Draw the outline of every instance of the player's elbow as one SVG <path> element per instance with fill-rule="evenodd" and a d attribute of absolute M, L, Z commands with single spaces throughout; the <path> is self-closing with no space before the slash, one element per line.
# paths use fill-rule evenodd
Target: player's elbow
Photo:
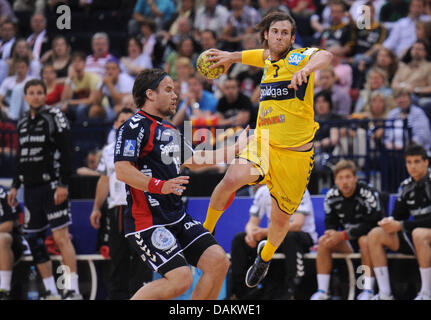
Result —
<path fill-rule="evenodd" d="M 126 182 L 126 164 L 121 162 L 116 162 L 115 165 L 115 171 L 117 180 L 124 182 Z"/>

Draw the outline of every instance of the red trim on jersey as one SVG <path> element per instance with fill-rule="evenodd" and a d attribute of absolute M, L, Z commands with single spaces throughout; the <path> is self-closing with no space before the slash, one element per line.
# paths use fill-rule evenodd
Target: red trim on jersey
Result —
<path fill-rule="evenodd" d="M 144 111 L 143 110 L 139 110 L 138 113 L 148 118 L 154 122 L 157 122 L 157 120 L 155 119 L 150 115 Z M 176 128 L 171 125 L 160 122 L 160 123 L 162 126 L 170 128 L 176 130 Z"/>
<path fill-rule="evenodd" d="M 143 191 L 130 187 L 130 193 L 132 197 L 132 201 L 133 201 L 131 210 L 133 219 L 135 220 L 134 226 L 135 224 L 135 231 L 139 231 L 147 228 L 153 226 L 153 218 L 152 213 L 148 205 L 147 199 Z"/>
<path fill-rule="evenodd" d="M 150 134 L 149 139 L 147 143 L 144 148 L 143 148 L 139 157 L 141 158 L 145 156 L 151 152 L 153 150 L 154 146 L 154 141 L 155 130 L 157 126 L 157 122 L 155 121 L 153 121 L 150 127 Z"/>

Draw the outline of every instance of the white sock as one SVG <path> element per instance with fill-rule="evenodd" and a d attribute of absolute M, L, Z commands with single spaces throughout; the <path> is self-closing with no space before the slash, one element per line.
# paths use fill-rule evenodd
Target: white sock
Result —
<path fill-rule="evenodd" d="M 58 295 L 58 292 L 55 281 L 53 276 L 51 276 L 47 278 L 42 279 L 44 284 L 45 290 L 49 290 L 53 295 Z"/>
<path fill-rule="evenodd" d="M 391 295 L 390 281 L 388 268 L 389 267 L 386 266 L 382 267 L 375 267 L 374 270 L 379 289 L 379 292 L 389 296 Z"/>
<path fill-rule="evenodd" d="M 330 274 L 317 274 L 318 289 L 323 291 L 327 293 L 329 288 L 330 276 Z"/>
<path fill-rule="evenodd" d="M 10 291 L 12 275 L 12 271 L 0 271 L 0 289 L 7 291 Z"/>
<path fill-rule="evenodd" d="M 422 286 L 421 287 L 421 291 L 425 291 L 426 292 L 429 294 L 431 294 L 431 267 L 427 268 L 419 268 L 420 273 L 421 277 L 421 282 Z"/>
<path fill-rule="evenodd" d="M 364 276 L 364 290 L 368 290 L 374 292 L 375 277 L 372 277 Z"/>

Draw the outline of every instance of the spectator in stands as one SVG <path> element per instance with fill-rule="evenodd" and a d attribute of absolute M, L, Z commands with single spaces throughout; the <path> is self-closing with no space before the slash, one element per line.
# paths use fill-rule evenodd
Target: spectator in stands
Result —
<path fill-rule="evenodd" d="M 195 17 L 196 10 L 195 5 L 195 0 L 181 0 L 179 6 L 176 11 L 163 25 L 163 30 L 167 31 L 172 37 L 180 32 L 180 27 L 179 25 L 182 18 L 185 18 L 193 24 Z"/>
<path fill-rule="evenodd" d="M 368 233 L 368 246 L 371 260 L 379 290 L 378 294 L 372 299 L 377 300 L 394 300 L 391 289 L 388 266 L 385 248 L 397 252 L 416 255 L 418 261 L 422 287 L 415 300 L 431 300 L 431 252 L 430 248 L 431 232 L 431 198 L 429 190 L 431 190 L 431 171 L 428 167 L 429 162 L 426 150 L 420 145 L 410 145 L 405 152 L 405 161 L 407 170 L 410 176 L 401 183 L 393 211 L 391 217 L 386 217 L 379 221 L 377 226 Z"/>
<path fill-rule="evenodd" d="M 394 53 L 390 50 L 386 48 L 382 47 L 377 52 L 376 58 L 374 63 L 369 67 L 377 67 L 386 71 L 387 72 L 389 84 L 392 84 L 392 81 L 399 67 L 400 63 L 398 59 Z M 365 78 L 366 73 L 368 69 L 364 62 L 360 62 L 358 66 L 360 73 L 358 77 L 360 79 L 354 87 L 362 88 L 366 79 Z"/>
<path fill-rule="evenodd" d="M 315 138 L 314 149 L 321 153 L 324 152 L 330 154 L 338 143 L 339 137 L 339 128 L 328 123 L 325 124 L 325 122 L 336 121 L 340 121 L 342 118 L 338 115 L 333 113 L 333 108 L 330 91 L 324 90 L 318 93 L 314 96 L 315 116 L 315 120 L 321 123 L 320 127 L 316 134 Z"/>
<path fill-rule="evenodd" d="M 181 40 L 182 39 L 186 37 L 193 37 L 193 20 L 185 16 L 183 16 L 178 19 L 177 26 L 177 30 L 175 34 L 171 34 L 170 32 L 163 30 L 158 31 L 157 35 L 159 36 L 163 36 L 163 42 L 166 42 L 166 46 L 173 48 L 177 47 L 176 46 Z"/>
<path fill-rule="evenodd" d="M 84 166 L 77 169 L 77 173 L 78 175 L 87 176 L 100 176 L 100 172 L 97 171 L 97 168 L 100 161 L 101 155 L 102 154 L 101 150 L 94 149 L 94 150 L 89 151 L 85 158 L 85 162 Z"/>
<path fill-rule="evenodd" d="M 386 38 L 387 34 L 386 28 L 375 19 L 375 9 L 373 1 L 368 1 L 365 5 L 369 10 L 370 17 L 369 26 L 362 26 L 358 27 L 358 25 L 354 23 L 352 37 L 350 44 L 352 45 L 348 49 L 347 56 L 353 56 L 353 64 L 356 65 L 361 61 L 365 61 L 366 64 L 371 64 L 373 58 L 377 50 L 380 49 L 381 45 Z"/>
<path fill-rule="evenodd" d="M 14 13 L 8 0 L 0 0 L 0 26 L 4 21 L 9 20 L 15 22 L 17 22 L 17 18 Z"/>
<path fill-rule="evenodd" d="M 127 199 L 125 186 L 123 182 L 117 180 L 114 165 L 114 159 L 115 140 L 103 148 L 100 161 L 97 167 L 100 177 L 97 184 L 93 209 L 90 218 L 91 225 L 97 230 L 101 227 L 100 221 L 102 217 L 101 209 L 104 202 L 107 198 L 108 206 L 108 240 L 110 264 L 108 298 L 111 300 L 121 300 L 130 299 L 133 294 L 141 287 L 143 282 L 150 282 L 153 276 L 152 271 L 140 262 L 141 258 L 130 245 L 129 241 L 125 238 L 122 219 L 123 213 L 127 206 Z M 129 118 L 135 113 L 132 109 L 123 109 L 118 112 L 114 124 L 116 130 Z"/>
<path fill-rule="evenodd" d="M 0 300 L 11 300 L 11 283 L 14 263 L 20 260 L 24 252 L 22 231 L 19 222 L 19 214 L 22 210 L 20 205 L 13 207 L 9 206 L 7 199 L 7 189 L 0 185 L 0 213 L 1 211 L 0 220 Z"/>
<path fill-rule="evenodd" d="M 327 90 L 331 93 L 332 107 L 332 113 L 338 115 L 342 116 L 346 116 L 350 114 L 351 106 L 351 98 L 349 94 L 346 90 L 339 86 L 335 84 L 337 79 L 333 68 L 329 66 L 326 68 L 319 71 L 318 87 L 314 89 L 316 94 L 317 93 L 323 90 Z"/>
<path fill-rule="evenodd" d="M 9 171 L 13 167 L 18 145 L 18 137 L 15 124 L 9 120 L 6 113 L 0 110 L 0 177 L 11 177 L 13 173 Z"/>
<path fill-rule="evenodd" d="M 81 122 L 88 118 L 104 116 L 106 111 L 99 104 L 101 96 L 100 98 L 99 90 L 103 84 L 102 80 L 98 74 L 91 72 L 85 71 L 85 54 L 82 52 L 76 52 L 72 54 L 72 67 L 67 79 L 65 81 L 65 85 L 62 97 L 62 111 L 65 112 L 68 117 L 79 122 Z"/>
<path fill-rule="evenodd" d="M 95 73 L 101 77 L 103 77 L 105 72 L 105 66 L 107 61 L 114 57 L 109 53 L 109 38 L 107 34 L 103 32 L 99 32 L 93 35 L 91 43 L 93 55 L 88 55 L 85 61 L 85 72 L 91 72 Z"/>
<path fill-rule="evenodd" d="M 415 102 L 422 107 L 427 103 L 431 103 L 431 62 L 426 60 L 427 50 L 427 46 L 425 42 L 418 40 L 413 45 L 411 52 L 412 61 L 406 65 L 402 65 L 398 70 L 394 77 L 392 84 L 392 89 L 397 90 L 403 88 L 411 94 L 412 94 Z"/>
<path fill-rule="evenodd" d="M 390 88 L 387 74 L 384 70 L 377 67 L 373 67 L 375 68 L 370 69 L 367 75 L 367 79 L 363 90 L 360 91 L 359 97 L 356 103 L 354 112 L 358 113 L 362 111 L 365 105 L 367 105 L 372 92 L 376 91 L 380 91 L 385 97 L 392 98 L 393 90 Z"/>
<path fill-rule="evenodd" d="M 222 41 L 222 48 L 229 51 L 242 50 L 241 42 L 245 34 L 252 33 L 255 27 L 259 22 L 261 18 L 258 11 L 254 8 L 247 5 L 245 0 L 231 0 L 231 9 L 228 20 L 227 25 L 225 25 L 222 33 L 219 37 L 219 40 Z"/>
<path fill-rule="evenodd" d="M 416 36 L 417 40 L 420 40 L 426 43 L 427 47 L 427 51 L 426 60 L 431 61 L 431 21 L 418 21 L 416 24 Z M 412 47 L 410 47 L 402 58 L 402 62 L 407 63 L 411 62 L 411 53 Z"/>
<path fill-rule="evenodd" d="M 110 121 L 114 120 L 116 114 L 117 114 L 121 107 L 122 98 L 132 92 L 134 81 L 127 73 L 121 72 L 118 60 L 114 58 L 108 60 L 105 67 L 106 69 L 105 74 L 103 80 L 103 85 L 99 90 L 99 94 L 108 99 L 108 103 L 104 105 L 107 116 L 107 120 Z"/>
<path fill-rule="evenodd" d="M 189 38 L 185 38 L 179 43 L 176 51 L 172 51 L 167 57 L 165 67 L 165 71 L 169 74 L 172 79 L 176 80 L 177 78 L 176 62 L 179 57 L 186 57 L 190 59 L 193 66 L 195 66 L 198 55 L 195 50 L 193 39 L 190 36 Z"/>
<path fill-rule="evenodd" d="M 41 13 L 35 13 L 31 18 L 30 24 L 33 33 L 27 38 L 27 43 L 28 43 L 33 54 L 34 59 L 38 60 L 42 57 L 44 53 L 50 49 L 51 44 L 51 40 L 46 28 L 47 24 L 45 16 Z"/>
<path fill-rule="evenodd" d="M 203 49 L 200 50 L 205 51 L 212 48 L 218 48 L 218 45 L 217 36 L 215 32 L 209 29 L 206 29 L 201 32 L 200 33 L 199 43 L 202 48 Z"/>
<path fill-rule="evenodd" d="M 143 70 L 147 68 L 151 68 L 153 67 L 151 59 L 148 55 L 144 55 L 142 51 L 143 47 L 141 42 L 137 37 L 132 37 L 128 39 L 127 46 L 128 56 L 121 58 L 120 62 L 120 66 L 122 71 L 127 73 L 131 77 L 135 78 L 138 73 Z"/>
<path fill-rule="evenodd" d="M 68 199 L 68 186 L 72 169 L 72 144 L 69 124 L 65 116 L 56 108 L 49 108 L 45 107 L 46 88 L 42 80 L 32 79 L 26 83 L 24 88 L 25 98 L 30 107 L 30 111 L 19 122 L 18 128 L 19 136 L 19 151 L 16 161 L 12 186 L 8 196 L 8 202 L 11 207 L 17 204 L 16 195 L 20 186 L 24 184 L 24 203 L 28 210 L 24 225 L 23 231 L 32 253 L 34 263 L 36 264 L 44 282 L 45 290 L 44 299 L 60 299 L 52 271 L 52 264 L 44 243 L 46 235 L 46 229 L 51 228 L 55 242 L 60 250 L 64 264 L 68 267 L 65 277 L 66 288 L 64 298 L 72 300 L 83 300 L 82 296 L 79 291 L 77 270 L 76 253 L 69 236 L 70 214 L 70 203 Z M 54 154 L 59 150 L 59 159 L 54 160 Z M 37 136 L 39 139 L 30 139 Z"/>
<path fill-rule="evenodd" d="M 13 9 L 15 12 L 19 11 L 19 12 L 23 11 L 34 12 L 44 12 L 45 5 L 45 1 L 43 0 L 28 1 L 26 0 L 15 0 L 13 4 Z"/>
<path fill-rule="evenodd" d="M 292 12 L 293 16 L 311 16 L 311 14 L 313 14 L 315 10 L 315 6 L 313 1 L 311 0 L 285 0 L 282 2 L 286 3 L 290 11 Z"/>
<path fill-rule="evenodd" d="M 57 72 L 52 64 L 45 64 L 42 69 L 42 78 L 45 84 L 47 89 L 46 102 L 47 106 L 54 107 L 60 104 L 62 95 L 64 88 L 64 84 L 57 81 Z"/>
<path fill-rule="evenodd" d="M 370 231 L 384 215 L 381 196 L 376 189 L 358 180 L 356 173 L 356 166 L 351 160 L 340 160 L 333 169 L 335 184 L 326 194 L 324 203 L 325 215 L 325 233 L 319 238 L 316 262 L 317 273 L 318 291 L 311 296 L 311 300 L 330 300 L 330 275 L 332 267 L 332 253 L 337 252 L 346 254 L 361 251 L 362 265 L 369 267 L 365 270 L 363 291 L 358 295 L 357 300 L 368 300 L 373 296 L 374 277 L 371 268 L 367 235 Z"/>
<path fill-rule="evenodd" d="M 338 45 L 334 45 L 330 47 L 327 50 L 333 54 L 333 58 L 331 62 L 332 67 L 336 76 L 336 84 L 348 92 L 352 86 L 352 68 L 349 64 L 344 62 L 346 58 L 344 51 L 342 47 Z"/>
<path fill-rule="evenodd" d="M 25 84 L 26 81 L 32 78 L 32 77 L 28 75 L 29 67 L 29 63 L 28 59 L 24 58 L 17 58 L 14 62 L 13 68 L 15 72 L 12 76 L 8 77 L 4 80 L 0 86 L 0 108 L 4 111 L 7 107 L 9 112 L 17 106 L 11 105 L 11 100 L 12 90 L 20 84 Z"/>
<path fill-rule="evenodd" d="M 229 13 L 228 9 L 224 6 L 218 3 L 220 0 L 203 0 L 203 5 L 199 8 L 197 10 L 194 22 L 195 36 L 196 39 L 200 39 L 199 38 L 198 34 L 202 31 L 206 29 L 213 30 L 216 34 L 218 38 L 222 33 L 224 28 L 228 22 Z"/>
<path fill-rule="evenodd" d="M 218 125 L 223 126 L 245 126 L 249 123 L 251 116 L 253 113 L 253 106 L 250 100 L 250 98 L 243 94 L 240 90 L 238 81 L 234 78 L 229 77 L 224 80 L 223 87 L 223 96 L 219 99 L 218 103 L 217 108 Z"/>
<path fill-rule="evenodd" d="M 417 39 L 416 40 L 415 24 L 419 21 L 430 21 L 431 17 L 424 14 L 424 0 L 411 0 L 409 7 L 408 16 L 397 21 L 393 26 L 388 38 L 383 42 L 383 46 L 395 52 L 398 58 L 401 58 Z"/>
<path fill-rule="evenodd" d="M 259 6 L 258 8 L 260 16 L 263 17 L 267 14 L 272 11 L 279 11 L 287 13 L 291 13 L 288 7 L 284 4 L 283 4 L 281 0 L 259 0 Z"/>
<path fill-rule="evenodd" d="M 18 39 L 15 43 L 12 50 L 12 54 L 11 58 L 6 61 L 8 64 L 8 74 L 12 76 L 15 72 L 14 67 L 16 59 L 21 58 L 27 59 L 29 62 L 29 75 L 36 78 L 40 78 L 40 71 L 42 66 L 40 62 L 34 58 L 30 49 L 28 45 L 24 39 Z"/>
<path fill-rule="evenodd" d="M 16 29 L 17 27 L 15 23 L 10 20 L 6 20 L 1 23 L 0 28 L 0 59 L 4 61 L 10 57 L 12 52 L 12 48 L 15 42 L 16 38 Z"/>
<path fill-rule="evenodd" d="M 52 48 L 44 54 L 40 60 L 43 64 L 47 63 L 52 64 L 57 74 L 57 81 L 63 81 L 68 77 L 69 70 L 71 63 L 71 48 L 66 38 L 61 35 L 57 35 L 52 41 Z"/>
<path fill-rule="evenodd" d="M 390 0 L 385 3 L 381 8 L 379 17 L 379 21 L 389 30 L 391 30 L 394 24 L 402 18 L 403 18 L 408 14 L 409 8 L 409 0 Z"/>
<path fill-rule="evenodd" d="M 120 110 L 127 108 L 127 109 L 131 109 L 134 113 L 137 111 L 137 107 L 133 98 L 133 94 L 129 94 L 123 97 Z M 108 135 L 106 142 L 106 144 L 109 144 L 116 140 L 116 129 L 114 123 Z"/>
<path fill-rule="evenodd" d="M 340 1 L 332 1 L 330 4 L 331 19 L 330 20 L 330 27 L 324 30 L 321 35 L 320 42 L 320 46 L 325 49 L 333 45 L 337 45 L 341 46 L 346 50 L 346 46 L 351 40 L 351 27 L 349 23 L 344 23 L 343 18 L 346 13 L 346 8 L 344 2 Z"/>
<path fill-rule="evenodd" d="M 203 80 L 201 76 L 197 74 L 190 76 L 188 81 L 188 85 L 189 89 L 188 92 L 180 103 L 177 113 L 173 116 L 172 123 L 175 125 L 182 125 L 185 120 L 207 118 L 215 114 L 216 113 L 218 101 L 212 93 L 208 91 L 203 89 Z"/>
<path fill-rule="evenodd" d="M 276 252 L 285 254 L 283 266 L 283 275 L 277 274 L 276 278 L 270 276 L 276 269 L 275 265 L 270 265 L 268 277 L 263 282 L 263 296 L 256 296 L 256 289 L 251 289 L 246 287 L 244 280 L 249 264 L 256 258 L 256 248 L 260 241 L 267 239 L 268 229 L 259 226 L 263 218 L 266 217 L 268 226 L 270 224 L 271 198 L 267 185 L 257 185 L 257 190 L 254 195 L 253 203 L 249 210 L 250 217 L 245 227 L 245 232 L 241 232 L 236 234 L 232 242 L 231 255 L 231 266 L 232 270 L 231 279 L 233 297 L 241 300 L 248 299 L 255 299 L 258 297 L 262 299 L 279 299 L 292 300 L 296 292 L 296 288 L 304 276 L 304 269 L 303 256 L 317 241 L 317 234 L 315 230 L 314 213 L 310 195 L 307 189 L 298 208 L 291 218 L 289 231 L 286 236 L 283 242 Z"/>
<path fill-rule="evenodd" d="M 187 94 L 188 88 L 188 79 L 192 76 L 194 72 L 194 68 L 193 67 L 192 62 L 189 58 L 185 57 L 178 57 L 176 61 L 177 79 L 179 81 L 180 85 L 180 96 Z"/>
<path fill-rule="evenodd" d="M 143 22 L 146 18 L 150 17 L 154 18 L 156 23 L 157 29 L 161 29 L 164 23 L 166 23 L 172 16 L 176 10 L 175 2 L 171 0 L 160 0 L 156 1 L 152 0 L 137 0 L 136 4 L 134 8 L 132 18 L 129 22 L 128 29 L 130 35 L 136 35 L 139 31 L 139 24 Z"/>
<path fill-rule="evenodd" d="M 156 61 L 163 57 L 154 57 L 154 51 L 156 43 L 156 34 L 157 28 L 155 23 L 152 19 L 148 18 L 140 22 L 140 33 L 139 37 L 141 38 L 142 48 L 142 53 L 146 58 L 151 60 L 154 65 Z"/>
<path fill-rule="evenodd" d="M 389 120 L 393 120 L 392 127 L 385 130 L 385 144 L 387 149 L 391 149 L 400 150 L 405 147 L 407 143 L 408 135 L 406 124 L 411 130 L 411 138 L 413 142 L 422 146 L 428 151 L 430 150 L 431 142 L 431 134 L 430 123 L 424 111 L 420 108 L 412 104 L 410 92 L 406 88 L 402 88 L 395 91 L 395 97 L 396 107 L 389 112 L 387 118 Z"/>

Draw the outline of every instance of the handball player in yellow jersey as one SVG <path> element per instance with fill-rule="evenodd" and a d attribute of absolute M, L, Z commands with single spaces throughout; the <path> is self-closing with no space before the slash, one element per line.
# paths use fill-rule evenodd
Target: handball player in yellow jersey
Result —
<path fill-rule="evenodd" d="M 308 183 L 314 160 L 313 142 L 314 136 L 320 125 L 314 121 L 313 99 L 314 83 L 314 72 L 329 65 L 332 59 L 332 53 L 314 48 L 293 49 L 296 27 L 295 22 L 289 14 L 278 12 L 272 12 L 265 16 L 258 25 L 264 49 L 248 50 L 237 52 L 230 52 L 214 49 L 210 49 L 208 61 L 215 61 L 211 68 L 223 65 L 226 73 L 233 63 L 240 63 L 265 68 L 260 86 L 261 94 L 255 137 L 231 164 L 222 181 L 217 185 L 212 194 L 204 226 L 212 233 L 219 218 L 238 189 L 247 184 L 267 184 L 272 198 L 271 222 L 269 226 L 268 239 L 259 243 L 257 258 L 248 271 L 245 279 L 247 286 L 254 287 L 265 277 L 273 255 L 287 234 L 289 227 L 289 220 L 299 205 Z"/>

